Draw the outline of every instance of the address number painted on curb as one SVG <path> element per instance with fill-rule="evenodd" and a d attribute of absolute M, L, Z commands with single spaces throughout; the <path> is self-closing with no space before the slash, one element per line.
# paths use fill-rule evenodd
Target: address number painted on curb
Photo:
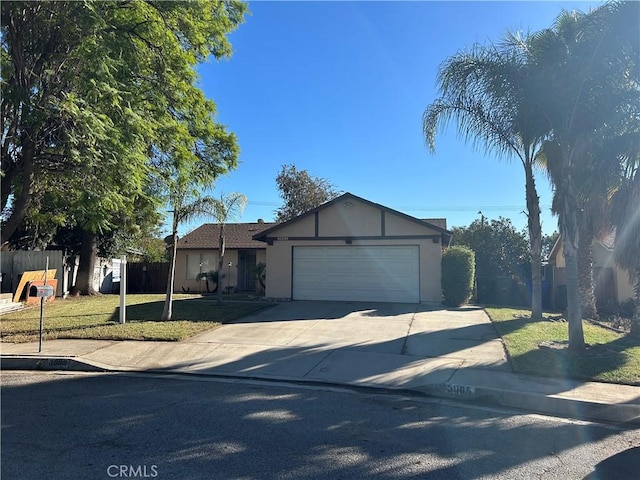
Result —
<path fill-rule="evenodd" d="M 451 395 L 469 397 L 475 395 L 475 388 L 470 386 L 464 385 L 448 384 L 444 384 L 444 392 Z"/>
<path fill-rule="evenodd" d="M 40 363 L 38 368 L 46 370 L 53 369 L 59 370 L 61 369 L 65 369 L 69 368 L 70 364 L 69 359 L 63 358 L 52 358 L 48 359 L 43 359 Z"/>

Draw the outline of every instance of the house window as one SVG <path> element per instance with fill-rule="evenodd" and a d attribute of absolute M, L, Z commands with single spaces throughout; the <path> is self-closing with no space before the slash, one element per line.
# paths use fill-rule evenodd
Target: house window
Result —
<path fill-rule="evenodd" d="M 186 280 L 195 280 L 200 273 L 216 270 L 216 254 L 188 254 L 187 257 Z"/>

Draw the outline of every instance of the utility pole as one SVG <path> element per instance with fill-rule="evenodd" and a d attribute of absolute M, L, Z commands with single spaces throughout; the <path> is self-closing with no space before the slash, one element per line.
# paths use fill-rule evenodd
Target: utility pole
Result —
<path fill-rule="evenodd" d="M 481 216 L 481 228 L 484 228 L 485 222 L 486 217 L 483 215 L 482 211 L 478 211 L 477 213 Z"/>

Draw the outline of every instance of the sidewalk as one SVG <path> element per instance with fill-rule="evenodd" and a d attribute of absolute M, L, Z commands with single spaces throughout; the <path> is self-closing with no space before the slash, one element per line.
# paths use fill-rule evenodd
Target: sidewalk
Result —
<path fill-rule="evenodd" d="M 536 377 L 511 373 L 505 369 L 478 368 L 459 359 L 445 356 L 433 358 L 412 355 L 344 348 L 300 347 L 200 342 L 197 338 L 188 343 L 78 340 L 50 340 L 43 343 L 43 352 L 38 354 L 38 343 L 0 344 L 3 369 L 29 369 L 52 370 L 174 373 L 206 375 L 224 377 L 260 379 L 375 388 L 500 406 L 567 417 L 633 424 L 640 424 L 640 387 Z"/>

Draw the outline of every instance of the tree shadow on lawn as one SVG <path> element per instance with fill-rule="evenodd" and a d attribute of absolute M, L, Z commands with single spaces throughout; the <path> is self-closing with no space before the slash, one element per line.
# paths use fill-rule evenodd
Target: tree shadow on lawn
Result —
<path fill-rule="evenodd" d="M 615 371 L 630 363 L 630 354 L 626 351 L 631 347 L 638 346 L 638 339 L 627 334 L 609 342 L 601 343 L 587 344 L 586 350 L 581 353 L 569 352 L 567 340 L 554 340 L 552 335 L 545 336 L 535 348 L 520 355 L 512 355 L 507 341 L 505 341 L 507 355 L 514 372 L 546 377 L 587 381 L 594 380 L 615 383 Z M 558 326 L 568 329 L 567 321 L 560 321 L 554 316 L 536 320 L 532 320 L 524 315 L 508 320 L 491 320 L 493 324 L 503 339 L 508 336 L 534 324 L 547 325 L 551 327 Z M 630 383 L 640 385 L 640 381 Z M 612 375 L 605 375 L 610 371 Z"/>
<path fill-rule="evenodd" d="M 221 306 L 217 306 L 214 302 L 205 302 L 198 298 L 174 300 L 173 304 L 172 321 L 212 322 L 227 323 L 270 306 L 270 304 L 252 303 L 225 303 Z M 127 322 L 161 321 L 165 301 L 156 301 L 126 306 L 126 318 Z M 110 322 L 119 322 L 120 309 L 118 306 L 110 318 Z"/>
<path fill-rule="evenodd" d="M 548 377 L 565 378 L 588 381 L 600 381 L 616 383 L 616 371 L 624 367 L 631 362 L 631 354 L 626 351 L 631 347 L 637 346 L 637 341 L 626 335 L 610 342 L 587 345 L 585 351 L 577 353 L 569 351 L 568 341 L 554 341 L 542 342 L 537 349 L 531 350 L 524 354 L 510 357 L 513 370 L 517 373 L 529 374 Z M 640 385 L 640 376 L 637 382 L 624 382 L 625 384 Z"/>

